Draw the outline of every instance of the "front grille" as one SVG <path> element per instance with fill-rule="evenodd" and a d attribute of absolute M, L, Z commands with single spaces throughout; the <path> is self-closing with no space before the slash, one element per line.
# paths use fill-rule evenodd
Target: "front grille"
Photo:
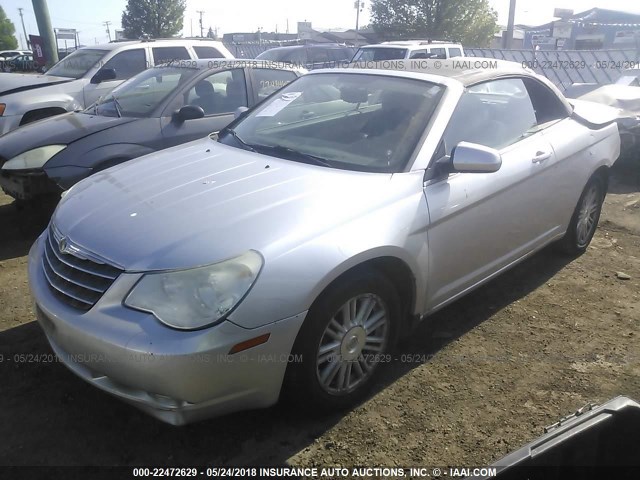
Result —
<path fill-rule="evenodd" d="M 61 301 L 77 309 L 88 310 L 97 302 L 123 270 L 94 260 L 84 259 L 70 253 L 61 252 L 59 246 L 60 236 L 55 233 L 54 229 L 50 226 L 48 233 L 43 256 L 43 269 L 45 276 L 52 291 Z"/>

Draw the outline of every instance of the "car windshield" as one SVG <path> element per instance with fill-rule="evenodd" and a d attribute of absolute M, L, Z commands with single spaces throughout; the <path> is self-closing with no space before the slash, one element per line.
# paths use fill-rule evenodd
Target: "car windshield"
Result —
<path fill-rule="evenodd" d="M 313 74 L 302 77 L 287 86 L 219 135 L 219 141 L 228 145 L 290 160 L 349 170 L 394 173 L 404 169 L 424 132 L 444 90 L 443 86 L 420 80 L 366 73 L 345 72 Z"/>
<path fill-rule="evenodd" d="M 102 97 L 84 112 L 103 116 L 128 117 L 145 117 L 150 115 L 170 94 L 190 80 L 199 71 L 193 68 L 162 66 L 146 70 L 128 80 L 108 94 Z"/>
<path fill-rule="evenodd" d="M 80 49 L 67 56 L 56 64 L 46 72 L 46 75 L 54 76 L 58 76 L 77 79 L 82 77 L 104 57 L 108 52 L 108 50 L 90 49 Z"/>
<path fill-rule="evenodd" d="M 361 48 L 356 54 L 353 59 L 353 61 L 379 61 L 401 59 L 405 58 L 407 51 L 405 48 L 385 48 L 387 47 L 379 48 L 371 47 L 369 48 Z"/>

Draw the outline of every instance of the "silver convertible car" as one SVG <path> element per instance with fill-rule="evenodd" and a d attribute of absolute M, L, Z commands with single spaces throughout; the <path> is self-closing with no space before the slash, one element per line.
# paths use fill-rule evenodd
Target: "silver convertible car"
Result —
<path fill-rule="evenodd" d="M 76 184 L 61 201 L 49 226 L 30 250 L 29 275 L 39 321 L 55 353 L 81 378 L 173 425 L 234 411 L 273 405 L 282 395 L 301 405 L 341 409 L 363 400 L 398 339 L 417 322 L 553 242 L 574 256 L 585 251 L 596 229 L 611 167 L 618 156 L 620 143 L 613 109 L 583 101 L 572 106 L 550 82 L 515 64 L 498 62 L 490 68 L 476 68 L 478 61 L 420 61 L 418 72 L 410 61 L 395 62 L 394 70 L 359 68 L 315 71 L 296 80 L 245 113 L 217 135 L 152 154 L 106 170 Z"/>

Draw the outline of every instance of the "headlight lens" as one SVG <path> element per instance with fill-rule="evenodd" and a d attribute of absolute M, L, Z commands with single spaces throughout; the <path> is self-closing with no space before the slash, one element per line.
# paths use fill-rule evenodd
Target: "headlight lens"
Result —
<path fill-rule="evenodd" d="M 162 322 L 171 327 L 179 329 L 196 329 L 211 325 L 223 319 L 243 298 L 251 288 L 263 264 L 262 256 L 254 251 L 249 251 L 241 256 L 213 265 L 186 270 L 160 273 L 145 274 L 131 291 L 124 302 L 126 306 L 152 313 Z"/>
<path fill-rule="evenodd" d="M 66 145 L 50 145 L 48 146 L 40 147 L 23 153 L 7 161 L 2 167 L 3 170 L 17 170 L 34 169 L 43 167 L 46 162 L 59 152 L 66 148 Z"/>

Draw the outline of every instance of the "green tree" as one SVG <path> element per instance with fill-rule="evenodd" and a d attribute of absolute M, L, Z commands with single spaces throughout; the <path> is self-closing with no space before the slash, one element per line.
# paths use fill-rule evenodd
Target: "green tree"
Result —
<path fill-rule="evenodd" d="M 127 6 L 122 15 L 122 25 L 126 38 L 135 39 L 147 34 L 150 38 L 156 38 L 171 37 L 176 35 L 183 29 L 183 22 L 184 12 L 186 8 L 186 0 L 128 0 Z"/>
<path fill-rule="evenodd" d="M 14 25 L 7 17 L 2 7 L 0 5 L 0 50 L 15 49 L 19 46 L 15 37 L 15 29 Z"/>
<path fill-rule="evenodd" d="M 371 22 L 374 30 L 387 40 L 419 38 L 455 41 L 470 47 L 480 47 L 487 46 L 498 30 L 497 21 L 497 14 L 489 5 L 488 0 L 371 0 L 372 9 Z"/>

